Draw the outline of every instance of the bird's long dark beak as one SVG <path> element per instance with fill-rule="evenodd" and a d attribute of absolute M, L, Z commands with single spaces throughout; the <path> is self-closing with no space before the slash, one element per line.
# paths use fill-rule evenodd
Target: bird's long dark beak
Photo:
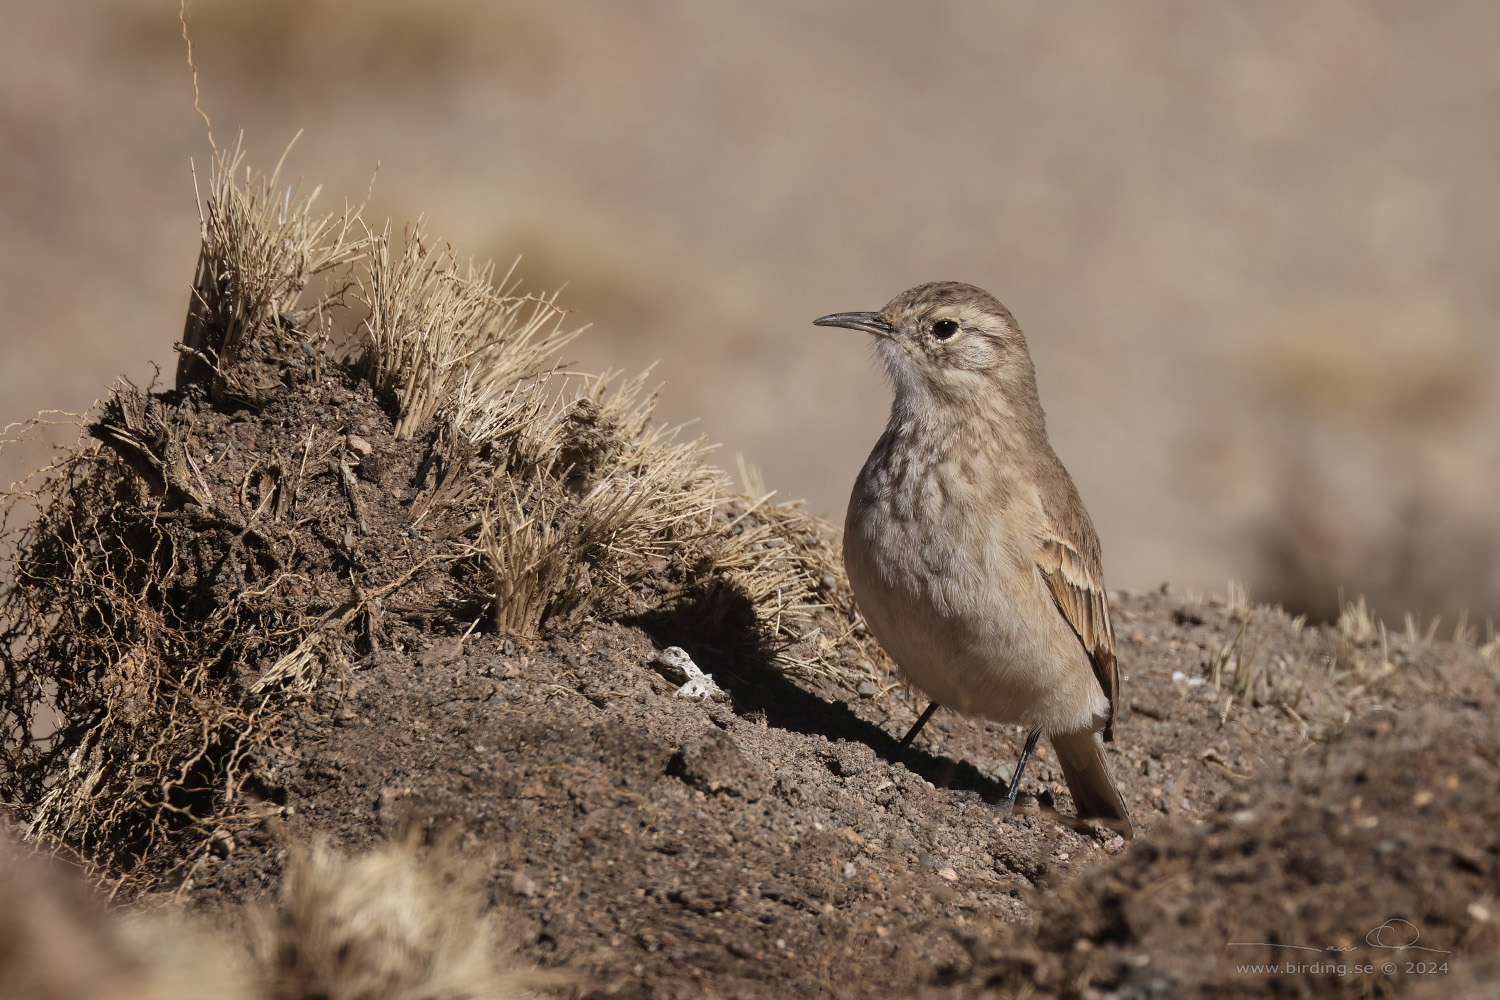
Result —
<path fill-rule="evenodd" d="M 893 328 L 875 312 L 847 312 L 827 315 L 814 320 L 814 326 L 839 327 L 867 332 L 878 336 L 889 337 L 893 335 Z"/>

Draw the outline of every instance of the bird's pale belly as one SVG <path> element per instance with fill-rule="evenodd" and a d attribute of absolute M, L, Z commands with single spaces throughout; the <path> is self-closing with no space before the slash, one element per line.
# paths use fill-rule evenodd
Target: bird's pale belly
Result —
<path fill-rule="evenodd" d="M 1004 573 L 997 562 L 1017 556 L 987 543 L 983 525 L 931 518 L 915 523 L 869 511 L 866 516 L 852 515 L 846 528 L 845 563 L 857 603 L 871 631 L 912 683 L 940 705 L 1000 722 L 1042 726 L 1050 732 L 1092 728 L 1109 708 L 1078 639 L 1055 606 L 1031 560 Z"/>

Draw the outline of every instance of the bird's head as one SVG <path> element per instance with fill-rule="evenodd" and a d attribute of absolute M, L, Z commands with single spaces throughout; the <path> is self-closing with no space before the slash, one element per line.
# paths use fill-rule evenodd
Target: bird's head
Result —
<path fill-rule="evenodd" d="M 994 296 L 975 286 L 957 282 L 932 282 L 901 293 L 878 312 L 850 312 L 827 315 L 815 320 L 815 325 L 855 329 L 875 334 L 877 350 L 896 389 L 897 405 L 981 406 L 985 408 L 1024 409 L 1036 399 L 1034 371 L 1023 335 L 1009 311 Z"/>

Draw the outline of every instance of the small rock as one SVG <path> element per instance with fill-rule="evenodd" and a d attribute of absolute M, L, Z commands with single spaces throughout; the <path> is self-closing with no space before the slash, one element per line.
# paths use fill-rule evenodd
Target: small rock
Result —
<path fill-rule="evenodd" d="M 878 690 L 877 686 L 871 681 L 866 680 L 859 683 L 856 689 L 857 694 L 862 697 L 869 698 L 874 696 Z"/>
<path fill-rule="evenodd" d="M 516 872 L 511 878 L 510 891 L 515 895 L 527 898 L 534 897 L 539 890 L 537 883 L 523 872 Z"/>
<path fill-rule="evenodd" d="M 346 444 L 350 450 L 361 456 L 370 456 L 373 452 L 373 446 L 366 440 L 359 436 L 350 434 L 346 438 Z"/>
<path fill-rule="evenodd" d="M 937 874 L 942 878 L 951 882 L 956 882 L 958 878 L 956 870 L 951 867 L 946 867 L 938 870 Z"/>

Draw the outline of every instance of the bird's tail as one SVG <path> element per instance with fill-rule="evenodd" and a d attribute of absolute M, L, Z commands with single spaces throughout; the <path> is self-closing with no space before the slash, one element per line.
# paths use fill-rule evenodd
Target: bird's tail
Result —
<path fill-rule="evenodd" d="M 1051 741 L 1066 782 L 1075 804 L 1079 818 L 1097 820 L 1114 829 L 1127 839 L 1133 837 L 1133 828 L 1124 802 L 1109 772 L 1102 742 L 1097 732 L 1086 731 L 1067 734 L 1051 734 Z"/>

